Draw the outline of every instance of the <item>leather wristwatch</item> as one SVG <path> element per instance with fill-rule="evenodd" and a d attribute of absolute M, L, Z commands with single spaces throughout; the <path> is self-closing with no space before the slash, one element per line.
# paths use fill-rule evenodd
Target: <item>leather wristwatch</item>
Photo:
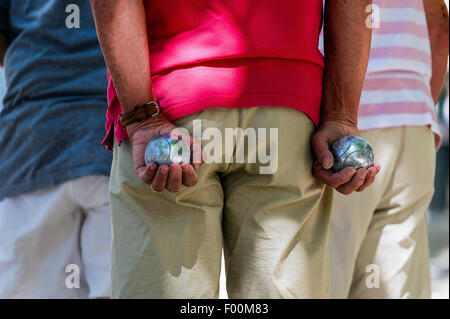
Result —
<path fill-rule="evenodd" d="M 156 101 L 150 101 L 145 104 L 140 106 L 136 106 L 132 111 L 126 113 L 119 116 L 120 123 L 125 127 L 137 122 L 141 122 L 147 119 L 155 116 L 160 114 L 160 107 Z"/>

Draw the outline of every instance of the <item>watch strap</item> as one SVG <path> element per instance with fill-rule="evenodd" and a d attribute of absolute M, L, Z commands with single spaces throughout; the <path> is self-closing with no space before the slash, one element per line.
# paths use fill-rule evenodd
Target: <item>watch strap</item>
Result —
<path fill-rule="evenodd" d="M 141 106 L 137 106 L 131 111 L 126 113 L 119 116 L 120 123 L 125 127 L 137 122 L 141 122 L 147 119 L 155 116 L 160 114 L 160 107 L 156 101 L 150 101 Z"/>

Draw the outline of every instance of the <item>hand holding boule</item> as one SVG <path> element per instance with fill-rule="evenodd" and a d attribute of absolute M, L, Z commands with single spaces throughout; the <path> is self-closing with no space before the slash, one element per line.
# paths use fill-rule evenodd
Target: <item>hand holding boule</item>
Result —
<path fill-rule="evenodd" d="M 160 165 L 153 163 L 145 164 L 145 153 L 148 143 L 154 138 L 160 135 L 171 135 L 173 131 L 178 128 L 167 120 L 161 114 L 148 120 L 127 126 L 127 132 L 132 145 L 132 153 L 135 172 L 142 182 L 151 185 L 152 189 L 157 192 L 161 192 L 165 189 L 171 192 L 178 192 L 182 185 L 189 187 L 195 186 L 199 180 L 195 170 L 201 166 L 201 163 L 186 163 L 166 165 L 167 164 Z M 198 144 L 198 141 L 189 136 L 183 139 L 189 141 L 192 154 L 202 157 L 196 153 L 198 149 L 201 153 L 201 147 L 193 147 L 194 144 Z"/>
<path fill-rule="evenodd" d="M 344 136 L 352 135 L 355 136 L 359 135 L 357 128 L 353 125 L 344 120 L 329 120 L 327 121 L 322 121 L 319 128 L 313 136 L 311 141 L 314 152 L 316 156 L 316 161 L 313 166 L 313 175 L 321 182 L 334 188 L 339 192 L 347 195 L 355 191 L 362 191 L 373 183 L 380 169 L 380 165 L 375 163 L 370 168 L 356 168 L 351 166 L 359 167 L 359 165 L 353 165 L 345 167 L 339 167 L 340 163 L 336 164 L 335 168 L 337 172 L 331 168 L 335 165 L 334 156 L 329 147 L 337 140 Z"/>

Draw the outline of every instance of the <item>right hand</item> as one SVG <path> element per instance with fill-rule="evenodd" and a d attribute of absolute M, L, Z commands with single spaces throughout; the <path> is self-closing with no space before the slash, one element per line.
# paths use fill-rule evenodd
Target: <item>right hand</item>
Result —
<path fill-rule="evenodd" d="M 132 124 L 126 128 L 130 140 L 132 145 L 132 151 L 135 173 L 143 182 L 151 185 L 152 189 L 157 192 L 162 192 L 165 188 L 170 192 L 175 193 L 179 191 L 183 185 L 188 187 L 192 187 L 196 185 L 198 181 L 196 170 L 201 166 L 203 162 L 190 164 L 186 163 L 181 164 L 173 164 L 169 167 L 165 165 L 158 166 L 156 163 L 151 163 L 147 166 L 145 163 L 145 151 L 148 143 L 155 137 L 164 134 L 170 135 L 177 127 L 170 122 L 161 114 L 142 122 Z M 187 137 L 183 136 L 183 139 L 190 142 L 192 158 L 202 158 L 202 154 L 194 154 L 194 152 L 201 152 L 201 148 L 198 141 L 190 136 Z"/>
<path fill-rule="evenodd" d="M 368 169 L 357 169 L 350 167 L 345 168 L 338 172 L 331 171 L 334 161 L 333 155 L 329 149 L 330 145 L 337 139 L 343 136 L 350 135 L 359 135 L 359 131 L 356 127 L 347 121 L 330 120 L 322 122 L 317 132 L 313 135 L 311 143 L 316 156 L 316 160 L 313 166 L 313 175 L 320 181 L 334 188 L 339 192 L 345 195 L 349 195 L 355 191 L 360 192 L 364 190 L 372 184 L 380 170 L 380 165 L 376 163 Z"/>

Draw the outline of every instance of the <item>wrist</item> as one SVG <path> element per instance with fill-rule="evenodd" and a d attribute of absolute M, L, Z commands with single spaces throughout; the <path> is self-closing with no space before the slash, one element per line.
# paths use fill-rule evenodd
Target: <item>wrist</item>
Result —
<path fill-rule="evenodd" d="M 125 128 L 130 139 L 138 132 L 144 129 L 151 129 L 169 124 L 171 123 L 165 118 L 163 114 L 159 114 L 155 116 L 147 119 L 143 121 L 134 123 L 129 125 Z"/>
<path fill-rule="evenodd" d="M 338 124 L 352 127 L 357 128 L 357 117 L 344 114 L 328 114 L 324 115 L 321 115 L 321 118 L 320 123 L 336 123 Z"/>
<path fill-rule="evenodd" d="M 359 136 L 360 134 L 359 130 L 354 120 L 341 116 L 333 116 L 335 117 L 330 117 L 320 120 L 319 127 L 319 131 L 328 131 L 330 130 L 334 132 L 339 132 L 338 135 L 342 136 L 351 135 L 355 135 Z"/>
<path fill-rule="evenodd" d="M 336 85 L 332 86 L 330 81 L 328 81 L 324 90 L 323 102 L 321 110 L 321 121 L 334 122 L 342 123 L 342 124 L 350 126 L 357 127 L 359 106 L 361 92 L 360 90 L 358 95 L 356 92 L 342 92 L 336 88 Z"/>

